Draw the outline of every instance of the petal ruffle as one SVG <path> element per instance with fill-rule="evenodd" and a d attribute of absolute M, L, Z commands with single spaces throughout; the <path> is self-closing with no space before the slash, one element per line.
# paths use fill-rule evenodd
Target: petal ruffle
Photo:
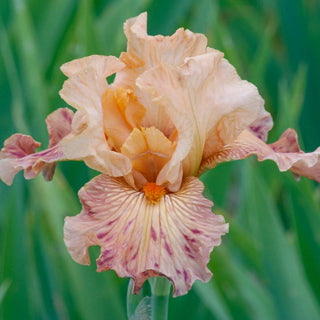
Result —
<path fill-rule="evenodd" d="M 246 130 L 241 133 L 238 138 L 213 155 L 213 156 L 203 163 L 202 169 L 210 168 L 214 167 L 217 163 L 233 160 L 237 160 L 246 158 L 252 155 L 257 155 L 258 161 L 272 160 L 276 163 L 280 171 L 285 171 L 289 170 L 297 176 L 303 175 L 320 183 L 320 147 L 313 152 L 309 153 L 302 152 L 297 141 L 297 133 L 292 129 L 287 129 L 275 143 L 267 144 Z"/>
<path fill-rule="evenodd" d="M 123 63 L 113 56 L 98 58 L 95 56 L 87 61 L 89 67 L 81 69 L 76 62 L 71 69 L 72 76 L 64 82 L 63 88 L 60 92 L 61 97 L 70 105 L 78 110 L 72 125 L 73 130 L 73 134 L 68 137 L 61 146 L 62 149 L 67 158 L 71 160 L 83 160 L 90 167 L 98 171 L 114 176 L 122 176 L 128 174 L 131 170 L 131 164 L 128 158 L 119 153 L 112 151 L 111 147 L 108 145 L 104 130 L 103 120 L 102 97 L 108 86 L 106 77 L 122 69 Z M 70 62 L 71 66 L 73 62 Z"/>
<path fill-rule="evenodd" d="M 73 111 L 67 108 L 61 108 L 51 113 L 46 120 L 49 137 L 49 148 L 41 152 L 35 153 L 36 148 L 40 147 L 41 143 L 37 142 L 30 136 L 19 134 L 15 134 L 10 137 L 4 142 L 4 146 L 0 153 L 0 177 L 6 184 L 11 185 L 14 177 L 20 170 L 25 170 L 24 175 L 26 179 L 31 179 L 38 175 L 42 171 L 46 180 L 50 180 L 52 179 L 57 161 L 66 160 L 64 153 L 63 153 L 59 144 L 71 131 L 71 125 L 74 115 Z"/>
<path fill-rule="evenodd" d="M 191 32 L 182 28 L 178 29 L 172 36 L 161 36 L 163 35 L 149 36 L 147 33 L 147 13 L 143 13 L 137 17 L 127 20 L 123 27 L 128 41 L 127 52 L 122 53 L 120 59 L 126 64 L 126 68 L 117 73 L 113 86 L 128 88 L 134 90 L 140 101 L 146 108 L 146 114 L 143 124 L 144 127 L 154 126 L 160 130 L 168 137 L 173 133 L 175 129 L 166 110 L 160 105 L 153 103 L 151 99 L 142 92 L 136 88 L 136 79 L 145 71 L 158 65 L 163 63 L 171 65 L 178 66 L 184 63 L 185 58 L 199 55 L 206 52 L 207 40 L 204 35 Z"/>
<path fill-rule="evenodd" d="M 124 25 L 124 31 L 128 40 L 127 51 L 124 61 L 135 61 L 139 60 L 145 68 L 151 68 L 163 62 L 167 64 L 175 65 L 177 66 L 183 63 L 185 58 L 202 54 L 206 52 L 207 40 L 203 34 L 194 33 L 189 30 L 179 29 L 171 36 L 161 36 L 163 35 L 149 36 L 147 33 L 147 13 L 145 12 L 136 17 L 127 20 Z M 129 63 L 128 67 L 136 67 L 136 63 L 132 64 Z"/>
<path fill-rule="evenodd" d="M 118 58 L 112 56 L 92 55 L 82 58 L 73 60 L 62 65 L 60 69 L 67 77 L 71 77 L 80 72 L 84 70 L 89 68 L 93 70 L 98 74 L 106 78 L 107 77 L 117 72 L 125 66 Z"/>
<path fill-rule="evenodd" d="M 120 277 L 132 277 L 135 281 L 134 292 L 137 293 L 146 279 L 151 276 L 163 275 L 169 278 L 174 284 L 174 296 L 186 294 L 196 279 L 206 282 L 211 278 L 211 272 L 206 268 L 211 250 L 221 242 L 221 238 L 228 230 L 228 224 L 224 224 L 224 217 L 215 215 L 211 212 L 212 202 L 202 197 L 203 185 L 197 178 L 187 177 L 178 193 L 166 194 L 158 204 L 152 204 L 146 200 L 144 193 L 136 191 L 125 183 L 122 179 L 113 178 L 106 175 L 100 175 L 84 186 L 79 193 L 83 208 L 82 212 L 74 217 L 67 217 L 64 230 L 65 236 L 65 242 L 70 254 L 75 261 L 82 264 L 90 264 L 88 246 L 99 245 L 102 251 L 97 261 L 97 267 L 98 271 L 114 269 Z"/>
<path fill-rule="evenodd" d="M 183 160 L 184 176 L 196 175 L 203 157 L 209 157 L 211 153 L 217 151 L 237 137 L 241 132 L 252 124 L 262 114 L 264 101 L 260 96 L 256 87 L 248 82 L 240 79 L 235 70 L 224 57 L 222 53 L 216 50 L 210 49 L 208 53 L 195 57 L 185 59 L 185 64 L 180 67 L 175 67 L 168 65 L 162 65 L 144 72 L 137 80 L 137 84 L 141 90 L 149 93 L 154 100 L 165 105 L 178 132 L 178 141 L 175 153 L 162 172 L 163 177 L 173 184 L 175 177 L 172 172 L 177 172 L 176 167 Z"/>

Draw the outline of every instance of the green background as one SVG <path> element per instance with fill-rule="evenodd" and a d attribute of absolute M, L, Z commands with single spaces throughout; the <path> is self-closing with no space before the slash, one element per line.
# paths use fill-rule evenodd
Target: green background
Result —
<path fill-rule="evenodd" d="M 266 102 L 266 109 L 273 114 L 275 125 L 269 137 L 270 142 L 275 141 L 288 126 L 298 131 L 304 151 L 313 151 L 320 143 L 320 94 L 319 85 L 320 63 L 320 2 L 316 0 L 220 0 L 165 0 L 159 1 L 135 0 L 59 0 L 51 1 L 29 0 L 1 0 L 0 5 L 0 143 L 15 132 L 30 134 L 45 146 L 48 140 L 44 120 L 47 114 L 57 108 L 65 106 L 58 93 L 65 79 L 58 67 L 64 62 L 91 54 L 118 55 L 125 49 L 126 41 L 122 28 L 124 20 L 147 10 L 149 34 L 171 34 L 180 26 L 206 34 L 210 46 L 223 51 L 240 75 L 256 85 Z M 215 274 L 208 284 L 196 283 L 187 296 L 169 299 L 169 319 L 309 319 L 320 319 L 320 185 L 304 178 L 297 183 L 289 173 L 279 173 L 276 165 L 270 162 L 258 163 L 254 158 L 221 165 L 202 176 L 206 186 L 206 196 L 215 202 L 214 213 L 223 214 L 230 225 L 230 233 L 223 238 L 222 245 L 213 251 L 209 267 Z M 63 242 L 63 218 L 80 212 L 80 205 L 76 193 L 82 185 L 96 174 L 80 163 L 60 163 L 53 181 L 47 184 L 41 176 L 31 181 L 25 181 L 21 174 L 17 175 L 11 188 L 0 182 L 0 320 L 27 319 L 98 319 L 126 319 L 126 290 L 129 279 L 118 279 L 113 271 L 96 273 L 94 264 L 90 267 L 81 266 L 71 260 Z M 91 253 L 93 260 L 99 252 L 94 247 Z"/>

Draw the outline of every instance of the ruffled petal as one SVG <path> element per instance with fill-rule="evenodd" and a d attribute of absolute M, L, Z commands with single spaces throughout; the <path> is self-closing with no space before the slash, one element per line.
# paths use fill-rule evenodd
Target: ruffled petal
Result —
<path fill-rule="evenodd" d="M 56 146 L 61 140 L 71 132 L 71 126 L 74 115 L 73 111 L 67 108 L 58 109 L 47 116 L 46 123 L 49 136 L 49 148 Z M 56 162 L 51 163 L 45 163 L 42 169 L 43 177 L 48 181 L 52 180 L 56 166 Z"/>
<path fill-rule="evenodd" d="M 81 70 L 76 73 L 70 78 L 64 82 L 63 88 L 60 92 L 61 97 L 69 104 L 78 110 L 75 116 L 72 126 L 73 130 L 73 134 L 68 137 L 61 146 L 62 149 L 67 158 L 71 160 L 83 160 L 90 167 L 98 171 L 114 176 L 122 176 L 128 174 L 131 170 L 131 164 L 129 159 L 119 153 L 113 151 L 107 142 L 104 130 L 103 120 L 102 97 L 108 86 L 106 76 L 111 75 L 114 71 L 122 69 L 122 63 L 114 57 L 109 56 L 102 59 L 94 60 L 89 67 Z"/>
<path fill-rule="evenodd" d="M 275 161 L 280 171 L 285 171 L 289 170 L 297 176 L 303 175 L 320 183 L 320 147 L 313 152 L 309 153 L 302 152 L 297 141 L 297 133 L 292 129 L 287 129 L 275 143 L 270 144 L 266 144 L 247 130 L 241 133 L 238 138 L 215 154 L 209 159 L 203 163 L 202 168 L 212 168 L 218 163 L 233 160 L 237 160 L 245 158 L 255 154 L 260 162 L 268 159 Z"/>
<path fill-rule="evenodd" d="M 162 62 L 178 66 L 183 63 L 185 58 L 195 56 L 206 52 L 207 40 L 203 34 L 197 34 L 182 28 L 178 29 L 172 36 L 164 36 L 160 35 L 154 36 L 149 36 L 147 33 L 147 13 L 145 12 L 134 18 L 128 19 L 124 25 L 124 31 L 128 40 L 127 53 L 122 57 L 129 67 L 136 67 L 137 63 L 132 64 L 129 62 L 139 59 L 145 68 L 153 67 Z"/>
<path fill-rule="evenodd" d="M 117 72 L 122 69 L 125 65 L 117 58 L 112 56 L 92 55 L 82 58 L 73 60 L 62 65 L 60 69 L 67 77 L 71 77 L 80 72 L 84 70 L 89 68 L 93 70 L 98 74 L 105 78 Z"/>
<path fill-rule="evenodd" d="M 145 72 L 137 80 L 137 84 L 141 90 L 149 93 L 153 99 L 166 107 L 173 123 L 178 131 L 178 141 L 176 151 L 172 158 L 164 168 L 163 177 L 173 184 L 174 171 L 176 173 L 179 162 L 183 161 L 184 176 L 196 175 L 203 157 L 209 157 L 211 153 L 217 151 L 235 138 L 261 115 L 264 103 L 255 86 L 239 78 L 235 70 L 223 57 L 222 53 L 216 50 L 210 49 L 207 54 L 185 59 L 185 64 L 180 67 L 175 67 L 168 65 L 162 65 Z"/>
<path fill-rule="evenodd" d="M 168 137 L 174 132 L 175 128 L 166 110 L 160 105 L 153 103 L 151 99 L 141 91 L 136 89 L 136 79 L 145 71 L 162 63 L 178 66 L 184 63 L 184 58 L 195 56 L 206 52 L 207 40 L 204 35 L 191 32 L 182 28 L 178 29 L 172 36 L 165 36 L 159 35 L 150 37 L 147 33 L 147 13 L 143 13 L 137 17 L 127 20 L 123 27 L 128 40 L 127 52 L 122 53 L 120 59 L 126 64 L 126 68 L 117 73 L 113 87 L 119 87 L 130 88 L 134 90 L 140 101 L 146 108 L 146 114 L 143 124 L 144 127 L 154 126 L 164 133 Z"/>
<path fill-rule="evenodd" d="M 269 131 L 272 129 L 273 125 L 273 121 L 271 116 L 270 113 L 263 109 L 261 113 L 255 121 L 249 126 L 248 131 L 250 132 L 257 137 L 265 142 L 267 141 Z"/>
<path fill-rule="evenodd" d="M 26 179 L 31 179 L 38 175 L 42 171 L 46 180 L 50 180 L 52 179 L 57 161 L 66 160 L 65 156 L 62 151 L 59 144 L 71 131 L 71 125 L 74 115 L 73 111 L 67 108 L 61 108 L 51 113 L 46 120 L 49 137 L 49 148 L 41 152 L 35 153 L 36 149 L 41 146 L 41 143 L 37 142 L 30 136 L 19 134 L 15 134 L 6 140 L 0 154 L 0 177 L 6 184 L 11 185 L 14 177 L 20 170 L 25 170 L 24 175 Z"/>
<path fill-rule="evenodd" d="M 79 215 L 66 218 L 64 231 L 65 235 L 65 242 L 70 254 L 75 261 L 82 264 L 91 264 L 87 247 L 98 244 L 101 248 L 101 253 L 97 261 L 97 270 L 102 271 L 111 269 L 115 270 L 120 277 L 131 277 L 135 280 L 134 293 L 138 293 L 143 283 L 148 277 L 160 275 L 167 277 L 174 283 L 174 296 L 186 294 L 196 279 L 206 282 L 210 279 L 212 274 L 206 267 L 212 249 L 221 243 L 221 238 L 228 230 L 228 224 L 224 224 L 224 217 L 215 215 L 211 212 L 212 202 L 202 197 L 203 185 L 197 178 L 191 177 L 186 178 L 181 188 L 177 193 L 167 194 L 156 204 L 149 203 L 144 193 L 135 191 L 121 179 L 112 178 L 106 175 L 100 175 L 84 186 L 79 192 L 79 196 L 83 205 L 83 210 Z"/>

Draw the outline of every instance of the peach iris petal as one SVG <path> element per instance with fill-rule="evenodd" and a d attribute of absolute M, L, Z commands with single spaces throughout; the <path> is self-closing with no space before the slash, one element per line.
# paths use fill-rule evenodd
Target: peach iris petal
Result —
<path fill-rule="evenodd" d="M 111 56 L 106 57 L 101 55 L 92 55 L 90 56 L 73 60 L 62 65 L 60 69 L 67 77 L 71 77 L 84 70 L 88 69 L 94 70 L 96 74 L 103 77 L 107 77 L 117 72 L 123 68 L 124 64 L 120 60 L 115 57 Z"/>
<path fill-rule="evenodd" d="M 309 153 L 302 152 L 297 141 L 297 133 L 292 129 L 287 129 L 276 142 L 268 145 L 248 131 L 243 131 L 236 140 L 226 146 L 205 162 L 203 164 L 202 168 L 212 168 L 218 163 L 227 161 L 243 159 L 256 154 L 259 161 L 270 160 L 275 161 L 280 171 L 285 171 L 289 170 L 297 175 L 303 175 L 320 183 L 320 147 L 313 152 Z"/>
<path fill-rule="evenodd" d="M 4 146 L 0 153 L 0 177 L 6 184 L 11 185 L 14 177 L 19 171 L 24 170 L 24 175 L 26 179 L 31 179 L 38 175 L 42 171 L 46 180 L 50 180 L 52 179 L 57 161 L 66 160 L 65 154 L 62 152 L 60 144 L 63 139 L 71 132 L 71 123 L 74 115 L 72 110 L 67 108 L 63 108 L 55 111 L 48 116 L 46 120 L 49 136 L 49 148 L 43 151 L 35 153 L 36 148 L 40 147 L 41 143 L 37 142 L 30 136 L 19 134 L 15 134 L 10 137 L 4 142 Z"/>
<path fill-rule="evenodd" d="M 180 190 L 176 193 L 164 195 L 158 204 L 153 204 L 146 200 L 144 193 L 135 191 L 121 179 L 113 178 L 106 175 L 100 175 L 84 186 L 79 193 L 83 208 L 82 212 L 74 217 L 67 217 L 64 230 L 66 245 L 73 259 L 77 262 L 83 264 L 90 264 L 88 246 L 99 245 L 102 251 L 97 261 L 97 272 L 111 269 L 115 270 L 120 277 L 132 277 L 135 281 L 134 293 L 137 293 L 148 276 L 163 275 L 169 278 L 174 284 L 174 296 L 186 294 L 196 279 L 206 282 L 210 280 L 212 273 L 206 268 L 212 248 L 220 244 L 222 235 L 228 231 L 228 227 L 222 216 L 217 216 L 211 212 L 212 202 L 202 196 L 203 184 L 197 178 L 189 177 L 185 179 Z"/>
<path fill-rule="evenodd" d="M 127 52 L 121 54 L 120 59 L 126 64 L 126 68 L 117 73 L 114 84 L 115 87 L 125 87 L 133 89 L 141 102 L 146 108 L 146 115 L 143 121 L 143 127 L 154 126 L 160 130 L 168 137 L 174 132 L 175 128 L 170 118 L 170 113 L 160 105 L 153 103 L 151 99 L 136 87 L 136 79 L 145 71 L 162 63 L 178 66 L 184 63 L 185 58 L 202 54 L 206 52 L 207 40 L 205 36 L 201 34 L 193 33 L 191 31 L 180 28 L 171 36 L 165 36 L 159 35 L 150 37 L 147 33 L 147 14 L 143 13 L 137 17 L 127 20 L 123 27 L 128 40 Z"/>
<path fill-rule="evenodd" d="M 147 71 L 138 78 L 137 83 L 140 89 L 149 93 L 155 101 L 165 105 L 178 132 L 178 141 L 176 150 L 172 158 L 161 173 L 162 179 L 173 183 L 179 162 L 183 161 L 184 175 L 196 175 L 204 154 L 209 155 L 234 139 L 243 130 L 256 120 L 262 111 L 264 103 L 255 86 L 239 78 L 235 70 L 223 57 L 221 52 L 211 49 L 207 54 L 185 59 L 185 64 L 179 67 L 173 67 L 169 65 L 161 65 Z"/>
<path fill-rule="evenodd" d="M 103 112 L 101 99 L 108 86 L 106 77 L 123 68 L 123 63 L 116 58 L 110 57 L 99 58 L 91 57 L 89 66 L 79 71 L 76 67 L 73 71 L 78 70 L 69 79 L 65 81 L 63 88 L 60 92 L 61 97 L 70 105 L 78 109 L 73 124 L 73 135 L 69 137 L 61 147 L 67 158 L 71 160 L 83 160 L 90 167 L 98 171 L 109 174 L 113 176 L 122 176 L 128 174 L 131 170 L 131 163 L 126 157 L 119 153 L 112 151 L 106 140 L 103 122 Z"/>
<path fill-rule="evenodd" d="M 175 144 L 165 137 L 163 133 L 154 127 L 149 128 L 143 128 L 140 130 L 135 128 L 130 135 L 121 149 L 122 154 L 126 155 L 132 163 L 134 169 L 141 173 L 149 182 L 155 182 L 159 173 L 162 168 L 170 159 L 175 149 Z"/>
<path fill-rule="evenodd" d="M 250 132 L 257 137 L 265 142 L 267 141 L 269 131 L 272 129 L 273 125 L 273 121 L 271 116 L 270 113 L 263 109 L 257 119 L 249 126 L 248 131 Z"/>
<path fill-rule="evenodd" d="M 121 147 L 130 134 L 133 128 L 140 126 L 142 118 L 145 114 L 145 108 L 141 105 L 133 94 L 132 90 L 128 89 L 117 88 L 115 90 L 108 88 L 104 93 L 102 97 L 103 119 L 104 130 L 106 134 L 109 143 L 115 150 L 120 151 Z"/>

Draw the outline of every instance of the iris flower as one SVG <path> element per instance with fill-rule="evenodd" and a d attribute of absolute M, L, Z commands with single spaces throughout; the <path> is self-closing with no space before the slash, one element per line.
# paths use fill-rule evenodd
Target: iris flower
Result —
<path fill-rule="evenodd" d="M 207 266 L 211 250 L 221 244 L 221 236 L 228 232 L 228 225 L 222 216 L 213 214 L 211 210 L 213 203 L 202 195 L 204 187 L 198 176 L 204 171 L 226 161 L 242 159 L 256 154 L 259 161 L 269 159 L 275 161 L 281 171 L 290 170 L 296 177 L 303 175 L 320 182 L 320 148 L 311 153 L 304 153 L 299 148 L 296 132 L 292 129 L 286 130 L 277 142 L 266 144 L 268 132 L 273 126 L 271 115 L 264 109 L 264 102 L 254 85 L 240 78 L 235 69 L 224 57 L 223 52 L 207 47 L 207 37 L 180 28 L 171 36 L 149 36 L 146 31 L 147 15 L 143 13 L 137 17 L 127 20 L 123 28 L 128 41 L 127 50 L 118 57 L 95 55 L 72 61 L 63 65 L 60 70 L 68 77 L 59 94 L 76 112 L 68 108 L 57 109 L 46 118 L 50 144 L 46 150 L 35 152 L 40 145 L 31 136 L 15 134 L 6 140 L 0 155 L 0 178 L 10 186 L 16 173 L 24 169 L 25 179 L 32 179 L 42 171 L 46 180 L 51 180 L 57 161 L 82 160 L 89 167 L 102 173 L 85 185 L 78 193 L 83 208 L 79 215 L 66 218 L 64 229 L 65 244 L 72 258 L 80 264 L 89 265 L 88 247 L 95 245 L 101 246 L 101 253 L 97 260 L 97 271 L 114 270 L 121 277 L 131 277 L 134 281 L 134 293 L 138 292 L 148 277 L 163 276 L 171 280 L 174 287 L 174 296 L 186 294 L 196 279 L 206 282 L 213 276 Z M 109 84 L 106 78 L 115 74 L 115 81 Z"/>

